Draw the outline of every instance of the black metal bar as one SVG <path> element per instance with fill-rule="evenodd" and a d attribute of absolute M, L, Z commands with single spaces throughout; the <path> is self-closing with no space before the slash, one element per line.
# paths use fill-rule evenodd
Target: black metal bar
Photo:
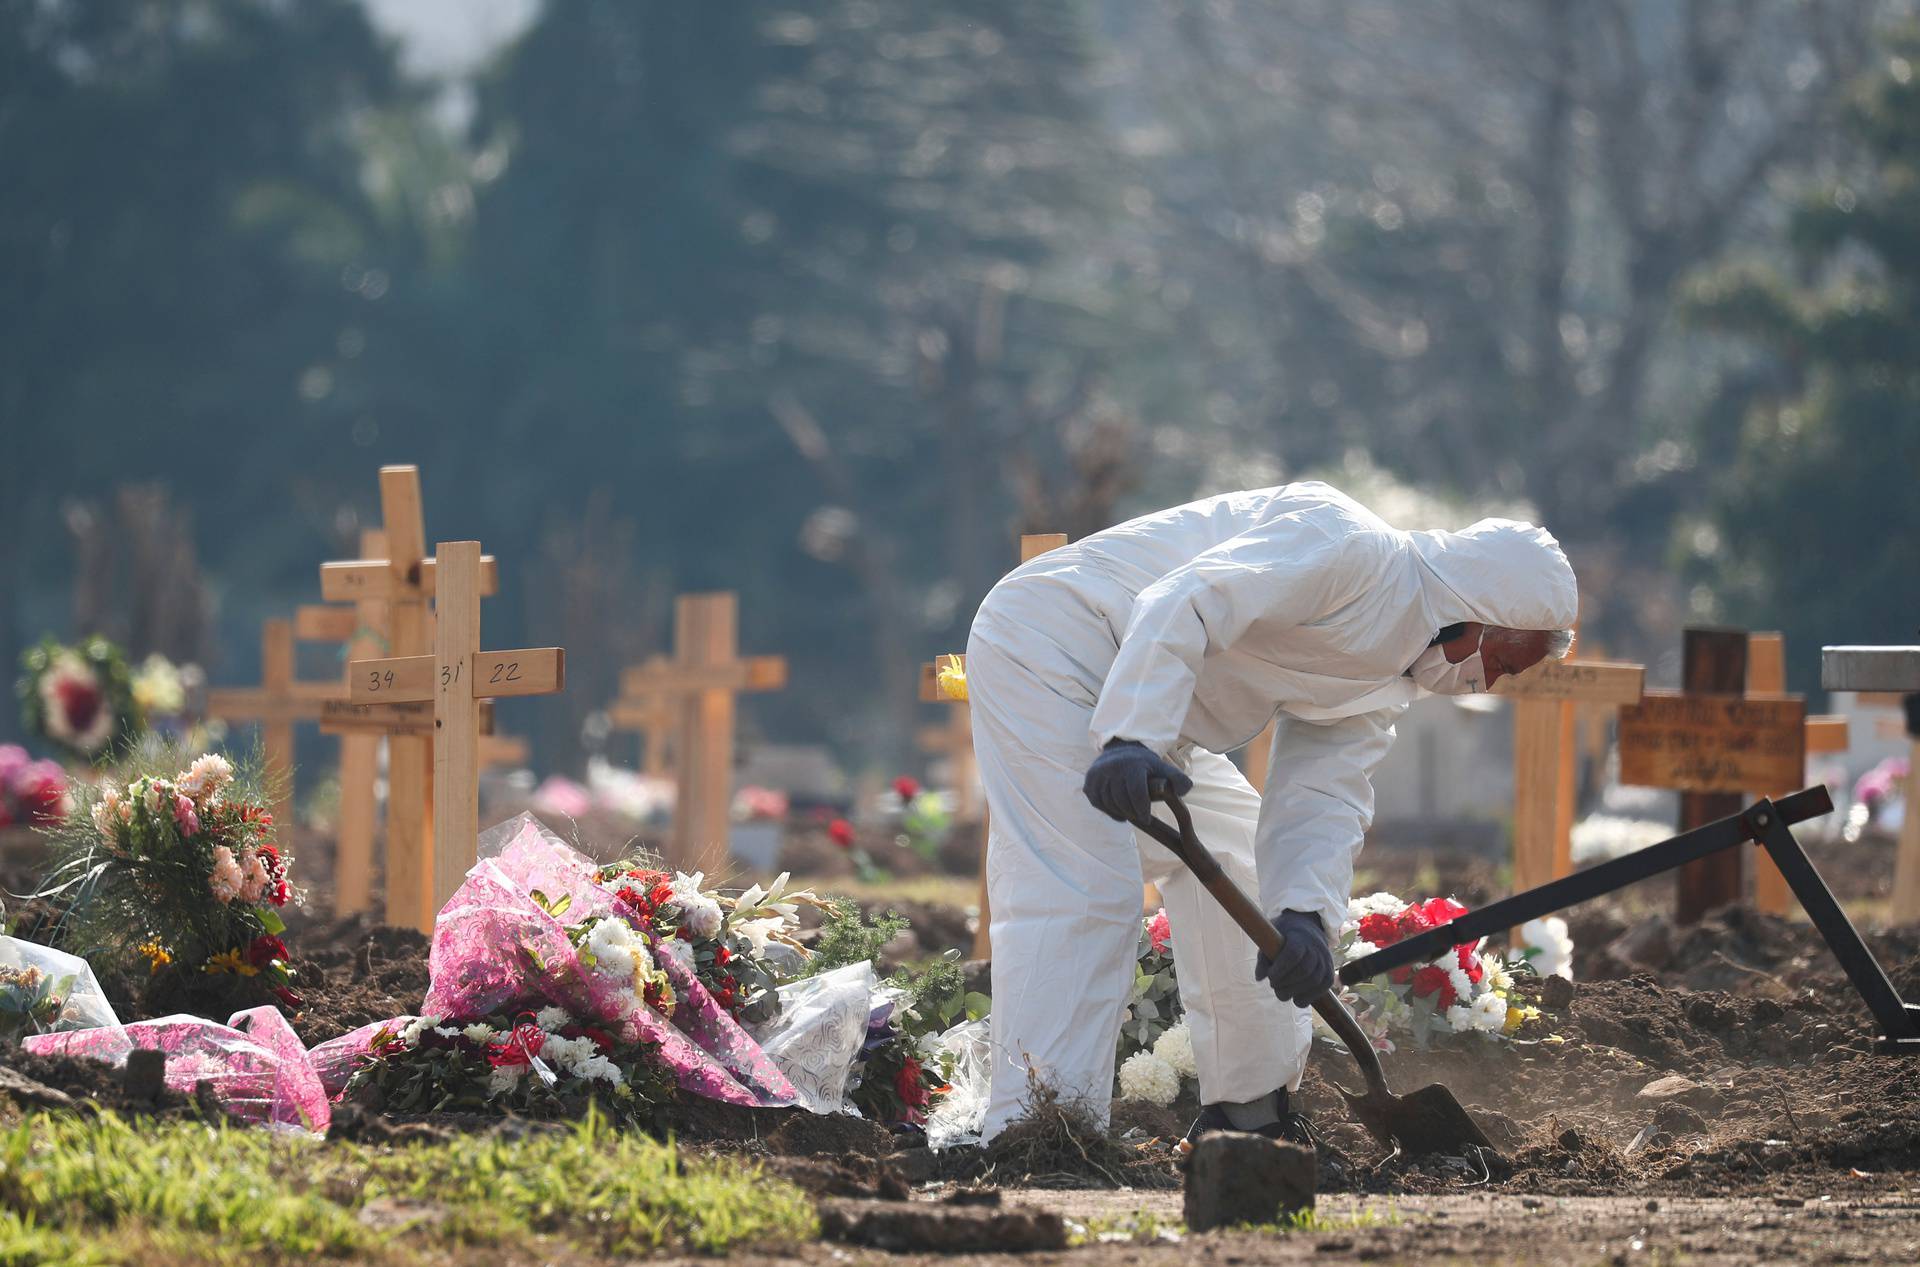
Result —
<path fill-rule="evenodd" d="M 1761 801 L 1745 813 L 1755 828 L 1755 836 L 1787 880 L 1794 893 L 1880 1026 L 1884 1044 L 1920 1043 L 1920 1009 L 1905 1003 L 1870 951 L 1784 819 L 1769 802 Z"/>
<path fill-rule="evenodd" d="M 1605 894 L 1715 852 L 1753 840 L 1756 829 L 1745 814 L 1721 819 L 1635 852 L 1488 905 L 1437 928 L 1414 935 L 1340 968 L 1340 982 L 1349 985 L 1399 968 L 1436 959 L 1456 944 L 1469 943 Z M 1771 804 L 1778 821 L 1787 826 L 1832 812 L 1833 805 L 1826 787 L 1809 787 Z"/>

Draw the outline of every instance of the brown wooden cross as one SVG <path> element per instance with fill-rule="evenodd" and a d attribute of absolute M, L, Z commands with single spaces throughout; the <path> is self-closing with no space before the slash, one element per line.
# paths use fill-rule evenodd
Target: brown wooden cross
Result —
<path fill-rule="evenodd" d="M 556 693 L 564 688 L 565 652 L 556 647 L 484 652 L 480 646 L 480 605 L 483 565 L 479 542 L 441 542 L 437 548 L 436 616 L 433 653 L 358 661 L 349 664 L 349 698 L 355 705 L 428 704 L 432 710 L 433 794 L 432 902 L 435 912 L 452 895 L 476 860 L 482 700 Z"/>
<path fill-rule="evenodd" d="M 270 811 L 282 831 L 291 833 L 294 821 L 295 789 L 293 726 L 296 722 L 320 720 L 327 701 L 340 698 L 344 691 L 340 682 L 310 682 L 295 680 L 295 629 L 293 621 L 278 618 L 265 621 L 262 628 L 262 681 L 258 687 L 216 689 L 209 692 L 207 714 L 231 722 L 250 722 L 260 725 L 264 772 L 271 794 Z"/>
<path fill-rule="evenodd" d="M 1778 632 L 1751 633 L 1748 644 L 1747 693 L 1749 697 L 1784 695 L 1786 685 L 1784 636 Z M 1794 901 L 1787 880 L 1764 850 L 1756 850 L 1753 880 L 1755 907 L 1771 914 L 1786 914 Z M 1805 723 L 1804 751 L 1808 756 L 1846 751 L 1850 743 L 1848 718 L 1837 715 L 1808 716 Z M 1747 791 L 1774 797 L 1798 790 L 1805 784 L 1804 769 L 1801 777 L 1783 786 L 1747 788 Z"/>
<path fill-rule="evenodd" d="M 951 665 L 964 674 L 964 656 L 941 656 L 934 662 L 921 666 L 920 698 L 924 702 L 941 702 L 949 705 L 946 723 L 941 726 L 922 728 L 916 737 L 922 750 L 947 759 L 954 793 L 954 822 L 970 824 L 979 820 L 980 812 L 976 796 L 977 776 L 971 726 L 970 706 L 965 698 L 952 698 L 943 691 L 938 676 L 943 665 Z"/>
<path fill-rule="evenodd" d="M 642 773 L 663 779 L 671 773 L 675 755 L 673 747 L 683 712 L 677 690 L 661 688 L 660 683 L 671 677 L 672 662 L 660 654 L 621 674 L 621 695 L 607 710 L 612 729 L 641 732 L 642 738 Z M 760 671 L 764 677 L 772 677 L 774 670 L 763 664 Z M 769 686 L 756 686 L 751 689 L 779 689 L 777 683 Z M 778 673 L 784 678 L 783 664 Z"/>
<path fill-rule="evenodd" d="M 358 731 L 340 732 L 329 726 L 323 713 L 321 730 L 339 738 L 339 807 L 337 813 L 334 876 L 334 907 L 336 915 L 355 914 L 370 907 L 371 878 L 376 820 L 376 788 L 380 735 Z M 302 639 L 343 646 L 340 701 L 329 701 L 327 708 L 345 701 L 345 664 L 355 659 L 371 658 L 385 652 L 384 604 L 372 599 L 351 605 L 304 605 L 295 611 L 295 632 Z M 378 534 L 370 529 L 361 539 L 364 554 Z"/>
<path fill-rule="evenodd" d="M 1495 684 L 1492 693 L 1513 699 L 1514 749 L 1513 888 L 1522 891 L 1564 876 L 1571 871 L 1571 840 L 1575 795 L 1575 716 L 1577 703 L 1623 706 L 1640 702 L 1645 684 L 1643 665 L 1572 659 L 1543 662 L 1522 674 L 1506 677 Z"/>
<path fill-rule="evenodd" d="M 321 594 L 327 602 L 378 602 L 384 605 L 386 646 L 375 655 L 406 656 L 430 654 L 434 648 L 434 622 L 429 603 L 435 592 L 436 562 L 427 552 L 418 467 L 405 465 L 382 467 L 379 473 L 384 549 L 352 561 L 321 564 Z M 385 874 L 387 923 L 428 930 L 438 909 L 433 902 L 432 733 L 430 711 L 416 713 L 410 723 L 403 712 L 341 714 L 330 720 L 340 727 L 357 725 L 364 731 L 383 719 L 399 723 L 394 729 L 379 731 L 388 735 L 388 788 Z M 498 587 L 497 564 L 489 557 L 482 557 L 480 594 L 492 595 Z"/>
<path fill-rule="evenodd" d="M 781 656 L 738 656 L 738 597 L 731 592 L 680 595 L 675 608 L 675 657 L 671 660 L 654 659 L 622 674 L 622 700 L 613 710 L 632 720 L 642 715 L 621 706 L 629 701 L 639 710 L 649 701 L 669 700 L 678 715 L 673 733 L 677 785 L 670 858 L 676 866 L 714 876 L 724 873 L 728 858 L 735 725 L 738 693 L 783 690 L 787 680 L 787 661 Z"/>
<path fill-rule="evenodd" d="M 1877 702 L 1903 707 L 1914 692 L 1920 692 L 1920 646 L 1832 646 L 1823 648 L 1823 688 L 1849 690 L 1884 697 Z M 1893 922 L 1904 923 L 1920 920 L 1920 734 L 1912 730 L 1913 711 L 1906 712 L 1907 732 L 1910 742 L 1910 770 L 1906 787 L 1906 809 L 1897 844 L 1891 912 Z"/>
<path fill-rule="evenodd" d="M 1683 640 L 1683 692 L 1647 692 L 1641 703 L 1622 709 L 1619 730 L 1620 778 L 1623 784 L 1670 788 L 1683 792 L 1678 826 L 1682 832 L 1743 811 L 1745 791 L 1793 787 L 1804 777 L 1806 720 L 1805 700 L 1793 695 L 1745 696 L 1749 637 L 1743 630 L 1687 629 Z M 1686 865 L 1679 872 L 1676 917 L 1681 924 L 1694 923 L 1712 909 L 1744 898 L 1743 850 L 1726 850 Z"/>

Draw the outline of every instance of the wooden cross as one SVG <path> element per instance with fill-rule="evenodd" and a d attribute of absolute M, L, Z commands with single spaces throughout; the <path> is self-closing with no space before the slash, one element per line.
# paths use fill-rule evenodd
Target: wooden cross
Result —
<path fill-rule="evenodd" d="M 1491 693 L 1513 698 L 1514 748 L 1513 888 L 1523 891 L 1571 873 L 1571 834 L 1575 805 L 1575 716 L 1577 703 L 1620 706 L 1639 703 L 1644 690 L 1644 666 L 1592 660 L 1547 660 L 1520 674 L 1501 678 Z"/>
<path fill-rule="evenodd" d="M 336 916 L 355 914 L 370 907 L 372 862 L 376 821 L 376 794 L 380 735 L 356 731 L 342 733 L 332 729 L 322 717 L 322 732 L 336 734 L 340 745 L 338 775 L 340 800 L 337 814 L 334 876 Z M 341 700 L 345 697 L 345 664 L 355 659 L 371 658 L 385 652 L 384 604 L 370 598 L 350 606 L 305 605 L 295 611 L 295 632 L 302 639 L 343 645 Z M 370 530 L 362 535 L 362 552 L 379 551 L 378 532 Z"/>
<path fill-rule="evenodd" d="M 1892 692 L 1907 696 L 1920 691 L 1920 647 L 1831 646 L 1823 648 L 1822 687 L 1867 692 Z M 1890 918 L 1897 924 L 1920 920 L 1920 734 L 1913 729 L 1914 709 L 1907 710 L 1911 747 L 1905 811 L 1897 845 Z"/>
<path fill-rule="evenodd" d="M 951 665 L 964 673 L 964 656 L 944 656 L 921 667 L 920 699 L 924 702 L 943 702 L 949 705 L 947 722 L 940 726 L 920 729 L 917 742 L 924 751 L 948 758 L 949 778 L 954 790 L 954 822 L 972 824 L 980 817 L 976 801 L 977 769 L 974 754 L 969 703 L 963 698 L 953 699 L 942 690 L 938 675 L 942 666 Z"/>
<path fill-rule="evenodd" d="M 738 652 L 738 599 L 732 591 L 683 595 L 676 600 L 674 660 L 655 659 L 622 673 L 622 700 L 613 707 L 617 719 L 638 720 L 642 713 L 623 707 L 645 708 L 650 700 L 668 699 L 676 712 L 676 794 L 671 851 L 674 865 L 714 876 L 724 873 L 728 857 L 737 694 L 784 689 L 787 679 L 787 660 L 778 656 L 739 657 Z M 664 728 L 658 745 L 649 737 L 649 752 L 666 750 Z"/>
<path fill-rule="evenodd" d="M 434 622 L 428 605 L 435 592 L 436 562 L 427 552 L 418 467 L 385 466 L 379 470 L 384 549 L 353 561 L 321 564 L 321 594 L 327 602 L 378 602 L 384 605 L 386 645 L 376 655 L 407 656 L 430 654 L 434 648 Z M 389 924 L 430 930 L 438 907 L 433 902 L 432 733 L 430 709 L 407 724 L 402 714 L 388 712 L 383 719 L 401 723 L 384 731 L 388 737 L 388 794 L 386 822 L 386 917 Z M 498 587 L 497 564 L 489 557 L 482 556 L 480 594 L 492 595 Z M 336 724 L 367 727 L 379 718 L 363 713 L 335 717 Z"/>
<path fill-rule="evenodd" d="M 638 731 L 642 736 L 642 773 L 663 779 L 672 772 L 673 745 L 683 712 L 675 691 L 661 688 L 658 684 L 671 676 L 671 662 L 665 656 L 657 655 L 622 673 L 620 697 L 607 709 L 612 729 Z M 774 682 L 751 689 L 778 689 L 782 682 Z M 764 677 L 772 677 L 773 670 L 764 664 L 760 671 Z M 784 681 L 783 661 L 778 673 Z"/>
<path fill-rule="evenodd" d="M 480 646 L 480 605 L 483 565 L 479 542 L 441 542 L 437 548 L 436 614 L 433 653 L 352 662 L 349 668 L 349 698 L 354 705 L 429 704 L 432 710 L 433 798 L 432 900 L 435 911 L 453 894 L 477 858 L 479 756 L 483 699 L 552 694 L 564 689 L 565 655 L 559 647 L 484 652 Z"/>
<path fill-rule="evenodd" d="M 1747 692 L 1749 697 L 1784 695 L 1786 685 L 1784 636 L 1776 631 L 1750 634 L 1748 651 Z M 1766 851 L 1756 850 L 1754 873 L 1754 905 L 1761 911 L 1774 914 L 1787 914 L 1793 902 L 1791 888 Z M 1806 755 L 1846 752 L 1850 742 L 1848 719 L 1837 715 L 1817 715 L 1806 718 L 1804 748 Z M 1805 783 L 1804 770 L 1802 777 L 1785 786 L 1752 788 L 1747 791 L 1775 797 L 1798 790 Z"/>
<path fill-rule="evenodd" d="M 339 682 L 303 682 L 295 679 L 295 623 L 285 619 L 270 619 L 262 626 L 262 681 L 258 687 L 216 689 L 209 692 L 207 714 L 232 722 L 251 722 L 260 725 L 265 778 L 271 791 L 270 810 L 282 833 L 292 832 L 295 806 L 293 725 L 297 722 L 319 720 L 326 702 L 340 698 L 344 690 Z"/>
<path fill-rule="evenodd" d="M 1672 788 L 1682 792 L 1679 828 L 1682 832 L 1743 811 L 1745 791 L 1791 787 L 1804 778 L 1806 715 L 1804 699 L 1793 695 L 1745 696 L 1749 637 L 1743 630 L 1687 629 L 1683 642 L 1683 692 L 1647 692 L 1641 703 L 1623 709 L 1620 718 L 1620 777 L 1623 784 Z M 1711 909 L 1744 898 L 1742 850 L 1726 850 L 1686 865 L 1679 873 L 1676 918 L 1682 924 L 1695 923 Z"/>

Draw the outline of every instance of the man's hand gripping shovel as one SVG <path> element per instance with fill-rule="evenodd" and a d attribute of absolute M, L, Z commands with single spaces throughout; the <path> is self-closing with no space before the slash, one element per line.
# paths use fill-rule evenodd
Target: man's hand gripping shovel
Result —
<path fill-rule="evenodd" d="M 1452 1092 L 1436 1083 L 1404 1096 L 1390 1092 L 1377 1052 L 1351 1013 L 1331 991 L 1314 1000 L 1312 1006 L 1350 1051 L 1367 1086 L 1361 1095 L 1339 1088 L 1353 1116 L 1381 1143 L 1413 1155 L 1433 1153 L 1466 1155 L 1472 1146 L 1497 1155 L 1497 1151 Z M 1286 941 L 1225 872 L 1196 835 L 1189 810 L 1163 779 L 1154 779 L 1149 786 L 1153 799 L 1167 803 L 1179 827 L 1151 817 L 1134 823 L 1181 859 L 1187 867 L 1269 959 L 1277 958 Z"/>

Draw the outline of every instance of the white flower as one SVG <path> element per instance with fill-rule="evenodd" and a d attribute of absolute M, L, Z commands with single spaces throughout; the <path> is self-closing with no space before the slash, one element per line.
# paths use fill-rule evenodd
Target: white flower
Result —
<path fill-rule="evenodd" d="M 539 1010 L 535 1016 L 535 1024 L 542 1030 L 550 1033 L 568 1027 L 572 1022 L 572 1017 L 565 1009 L 555 1006 L 549 1006 Z"/>
<path fill-rule="evenodd" d="M 1456 1004 L 1446 1009 L 1444 1016 L 1444 1020 L 1449 1030 L 1453 1032 L 1465 1033 L 1473 1028 L 1473 1012 L 1469 1007 Z"/>
<path fill-rule="evenodd" d="M 147 780 L 142 793 L 142 802 L 149 813 L 157 816 L 161 813 L 162 795 L 162 783 L 157 780 Z"/>
<path fill-rule="evenodd" d="M 178 781 L 179 790 L 195 802 L 204 804 L 210 796 L 230 782 L 233 776 L 233 767 L 225 757 L 216 753 L 208 753 L 196 759 Z"/>
<path fill-rule="evenodd" d="M 418 1047 L 421 1036 L 430 1029 L 438 1029 L 444 1017 L 423 1016 L 415 1018 L 400 1030 L 399 1039 L 406 1048 L 411 1049 Z"/>
<path fill-rule="evenodd" d="M 1480 960 L 1484 973 L 1483 984 L 1490 990 L 1504 995 L 1509 992 L 1512 986 L 1512 977 L 1505 964 L 1496 954 L 1482 954 Z"/>
<path fill-rule="evenodd" d="M 663 959 L 672 959 L 688 971 L 693 972 L 697 963 L 694 949 L 690 943 L 677 937 L 663 939 L 654 949 L 656 961 Z"/>
<path fill-rule="evenodd" d="M 1503 1030 L 1508 1015 L 1508 1003 L 1498 995 L 1488 992 L 1473 1000 L 1469 1008 L 1472 1028 L 1480 1031 L 1498 1034 Z"/>
<path fill-rule="evenodd" d="M 676 901 L 682 908 L 684 925 L 696 938 L 709 938 L 715 936 L 721 928 L 722 914 L 719 904 L 703 892 L 704 874 L 696 872 L 691 875 L 683 873 L 677 874 L 671 886 Z"/>
<path fill-rule="evenodd" d="M 494 1068 L 489 1076 L 487 1093 L 490 1098 L 498 1096 L 514 1088 L 525 1072 L 525 1066 L 507 1065 Z"/>
<path fill-rule="evenodd" d="M 571 1076 L 585 1080 L 599 1080 L 618 1086 L 624 1079 L 617 1066 L 599 1053 L 596 1044 L 589 1038 L 567 1039 L 551 1035 L 543 1043 L 539 1054 L 542 1059 Z"/>
<path fill-rule="evenodd" d="M 1379 947 L 1362 939 L 1356 939 L 1345 952 L 1343 958 L 1345 962 L 1351 962 L 1377 952 Z"/>
<path fill-rule="evenodd" d="M 1392 916 L 1397 916 L 1407 909 L 1409 904 L 1389 893 L 1377 892 L 1366 897 L 1353 899 L 1349 902 L 1349 917 L 1356 921 L 1364 915 L 1376 913 Z"/>
<path fill-rule="evenodd" d="M 462 1031 L 456 1027 L 444 1026 L 435 1026 L 432 1032 L 441 1037 L 452 1040 L 460 1037 Z"/>
<path fill-rule="evenodd" d="M 1152 1052 L 1140 1051 L 1129 1057 L 1119 1068 L 1119 1084 L 1121 1098 L 1165 1106 L 1171 1105 L 1178 1098 L 1180 1091 L 1180 1077 L 1171 1065 Z"/>
<path fill-rule="evenodd" d="M 1191 1031 L 1184 1021 L 1171 1027 L 1161 1035 L 1152 1048 L 1153 1055 L 1165 1062 L 1181 1077 L 1197 1077 L 1197 1066 Z"/>
<path fill-rule="evenodd" d="M 1542 976 L 1557 975 L 1571 980 L 1573 945 L 1565 920 L 1555 915 L 1526 922 L 1520 929 L 1520 939 L 1525 957 Z"/>
<path fill-rule="evenodd" d="M 633 981 L 639 968 L 634 955 L 638 945 L 633 930 L 622 918 L 603 918 L 596 922 L 589 931 L 585 946 L 597 963 L 597 970 L 603 975 L 616 981 L 627 982 Z"/>
<path fill-rule="evenodd" d="M 756 955 L 764 954 L 774 935 L 782 931 L 783 921 L 777 918 L 767 918 L 735 922 L 732 926 L 732 931 L 745 938 Z"/>
<path fill-rule="evenodd" d="M 496 1030 L 481 1021 L 467 1026 L 461 1031 L 469 1041 L 477 1045 L 485 1045 L 491 1042 L 496 1034 Z"/>
<path fill-rule="evenodd" d="M 1458 1000 L 1471 1000 L 1476 989 L 1466 972 L 1458 966 L 1457 961 L 1443 965 L 1446 969 L 1450 983 Z"/>

